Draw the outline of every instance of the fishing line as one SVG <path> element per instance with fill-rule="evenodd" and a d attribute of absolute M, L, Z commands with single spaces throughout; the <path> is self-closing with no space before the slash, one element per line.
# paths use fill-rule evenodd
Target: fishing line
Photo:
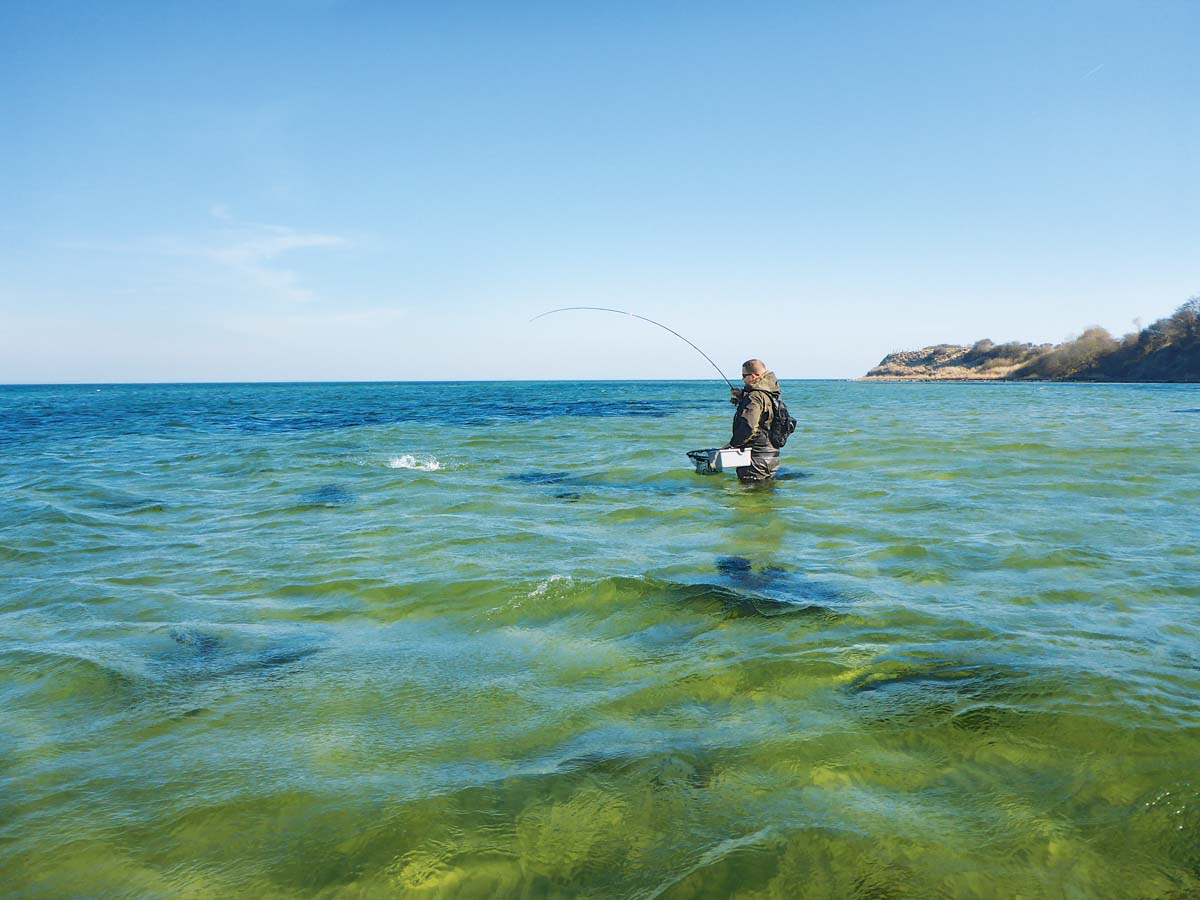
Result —
<path fill-rule="evenodd" d="M 545 316 L 564 311 L 581 310 L 605 311 L 630 316 L 660 327 L 684 341 L 708 361 L 732 390 L 734 386 L 711 358 L 692 342 L 685 337 L 669 327 L 661 323 L 638 314 L 611 308 L 584 306 L 568 307 L 553 309 L 533 317 L 530 322 L 534 321 Z"/>

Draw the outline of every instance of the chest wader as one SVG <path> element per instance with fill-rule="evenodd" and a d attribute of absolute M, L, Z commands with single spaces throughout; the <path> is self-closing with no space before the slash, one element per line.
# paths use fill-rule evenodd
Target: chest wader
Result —
<path fill-rule="evenodd" d="M 770 423 L 775 414 L 774 405 L 768 398 L 763 417 L 760 421 L 755 438 L 750 444 L 752 459 L 751 465 L 736 468 L 736 474 L 741 483 L 758 483 L 773 480 L 779 465 L 779 450 L 772 446 L 768 438 Z"/>

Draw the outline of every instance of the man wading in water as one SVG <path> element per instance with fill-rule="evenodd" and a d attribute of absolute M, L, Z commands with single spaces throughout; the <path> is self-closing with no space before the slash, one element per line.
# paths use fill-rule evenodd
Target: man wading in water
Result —
<path fill-rule="evenodd" d="M 772 445 L 768 435 L 770 424 L 776 413 L 775 402 L 781 393 L 775 374 L 769 371 L 761 360 L 751 358 L 742 365 L 743 389 L 731 388 L 731 402 L 737 406 L 733 422 L 732 437 L 728 447 L 741 449 L 749 447 L 752 452 L 752 464 L 735 469 L 739 480 L 744 483 L 768 482 L 774 479 L 779 463 L 779 450 Z"/>

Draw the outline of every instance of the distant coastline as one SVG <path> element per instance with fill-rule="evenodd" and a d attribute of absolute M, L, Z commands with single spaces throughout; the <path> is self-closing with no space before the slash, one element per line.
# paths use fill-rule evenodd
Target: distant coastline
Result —
<path fill-rule="evenodd" d="M 1118 339 L 1101 327 L 1090 327 L 1077 337 L 1060 344 L 1038 344 L 1014 342 L 999 344 L 985 338 L 970 346 L 943 344 L 889 354 L 858 381 L 1051 381 L 1200 383 L 1200 295 L 1190 298 L 1171 315 Z"/>

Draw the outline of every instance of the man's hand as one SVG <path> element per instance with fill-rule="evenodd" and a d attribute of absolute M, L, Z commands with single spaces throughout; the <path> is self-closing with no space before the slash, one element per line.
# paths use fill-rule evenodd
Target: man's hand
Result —
<path fill-rule="evenodd" d="M 734 388 L 730 387 L 731 394 L 730 403 L 736 405 L 740 400 L 743 394 L 743 389 L 739 388 Z"/>

